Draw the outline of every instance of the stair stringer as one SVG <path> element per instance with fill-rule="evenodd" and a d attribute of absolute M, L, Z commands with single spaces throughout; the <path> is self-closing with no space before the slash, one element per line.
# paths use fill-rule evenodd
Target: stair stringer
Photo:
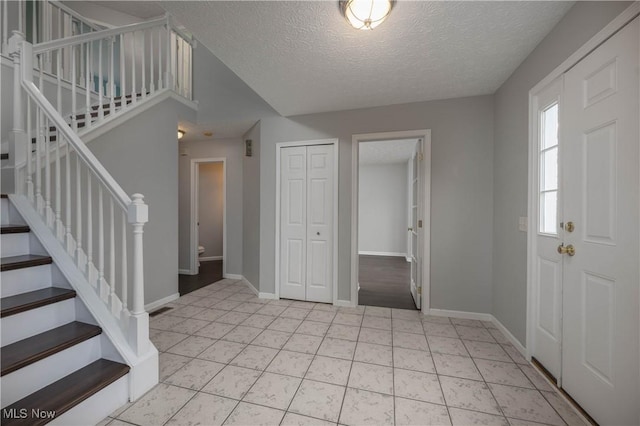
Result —
<path fill-rule="evenodd" d="M 95 320 L 102 329 L 104 334 L 124 361 L 131 369 L 128 375 L 129 400 L 134 401 L 143 395 L 159 382 L 159 363 L 158 352 L 154 345 L 150 342 L 145 352 L 140 356 L 136 355 L 129 346 L 128 340 L 117 321 L 84 276 L 78 269 L 74 261 L 47 226 L 25 196 L 21 195 L 9 195 L 10 201 L 34 234 L 51 257 L 59 270 L 76 292 L 78 297 Z M 103 353 L 103 358 L 119 361 L 113 354 Z"/>

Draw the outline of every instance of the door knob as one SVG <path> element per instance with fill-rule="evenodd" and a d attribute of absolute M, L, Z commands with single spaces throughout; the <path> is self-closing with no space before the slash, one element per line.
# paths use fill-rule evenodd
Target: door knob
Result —
<path fill-rule="evenodd" d="M 574 256 L 575 254 L 575 247 L 571 244 L 564 246 L 564 244 L 560 244 L 557 249 L 558 253 L 561 254 L 567 254 L 570 256 Z"/>
<path fill-rule="evenodd" d="M 318 237 L 320 234 L 320 232 L 317 232 Z"/>

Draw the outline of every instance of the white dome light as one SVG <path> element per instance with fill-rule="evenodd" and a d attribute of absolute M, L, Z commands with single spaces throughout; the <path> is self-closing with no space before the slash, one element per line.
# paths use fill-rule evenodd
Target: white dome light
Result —
<path fill-rule="evenodd" d="M 354 28 L 364 30 L 371 30 L 379 25 L 386 19 L 394 5 L 395 0 L 344 0 L 339 2 L 341 10 L 346 19 Z"/>

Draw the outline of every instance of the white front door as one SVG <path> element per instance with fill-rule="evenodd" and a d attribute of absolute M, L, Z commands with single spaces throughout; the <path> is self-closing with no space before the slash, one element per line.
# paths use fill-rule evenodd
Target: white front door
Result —
<path fill-rule="evenodd" d="M 333 275 L 333 237 L 334 187 L 333 183 L 334 169 L 333 147 L 328 145 L 305 146 L 281 148 L 280 153 L 280 257 L 279 273 L 280 297 L 293 299 L 332 303 Z"/>
<path fill-rule="evenodd" d="M 564 255 L 563 340 L 562 386 L 599 424 L 640 425 L 639 289 L 640 285 L 639 138 L 639 17 L 619 32 L 565 74 L 563 127 L 564 153 L 564 200 L 565 246 L 572 245 L 575 250 L 574 256 Z M 568 233 L 567 222 L 572 222 L 574 229 Z"/>
<path fill-rule="evenodd" d="M 422 197 L 421 196 L 421 182 L 422 162 L 420 158 L 422 154 L 422 138 L 416 144 L 412 160 L 412 170 L 411 199 L 411 226 L 410 230 L 411 234 L 411 293 L 417 309 L 421 309 L 421 295 L 422 291 L 421 280 L 421 258 L 422 254 L 419 242 L 419 234 L 421 225 L 420 221 L 421 213 L 420 209 Z"/>

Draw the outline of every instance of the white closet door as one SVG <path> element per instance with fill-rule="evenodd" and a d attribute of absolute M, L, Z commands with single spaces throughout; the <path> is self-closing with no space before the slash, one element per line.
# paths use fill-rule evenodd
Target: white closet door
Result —
<path fill-rule="evenodd" d="M 280 266 L 280 297 L 294 299 L 305 300 L 306 290 L 307 224 L 307 147 L 290 147 L 280 149 L 280 192 Z"/>
<path fill-rule="evenodd" d="M 331 303 L 333 299 L 333 267 L 334 158 L 332 145 L 314 145 L 308 146 L 281 148 L 280 153 L 280 221 L 280 297 L 292 299 Z"/>
<path fill-rule="evenodd" d="M 565 74 L 565 115 L 561 126 L 564 142 L 564 222 L 573 221 L 574 231 L 565 233 L 565 244 L 575 246 L 575 256 L 564 255 L 563 340 L 563 388 L 601 424 L 640 425 L 639 289 L 640 285 L 639 268 L 639 127 L 639 22 L 637 18 Z"/>
<path fill-rule="evenodd" d="M 333 271 L 333 205 L 334 201 L 333 190 L 334 162 L 332 145 L 316 145 L 307 147 L 307 233 L 306 300 L 310 301 L 332 303 Z"/>

